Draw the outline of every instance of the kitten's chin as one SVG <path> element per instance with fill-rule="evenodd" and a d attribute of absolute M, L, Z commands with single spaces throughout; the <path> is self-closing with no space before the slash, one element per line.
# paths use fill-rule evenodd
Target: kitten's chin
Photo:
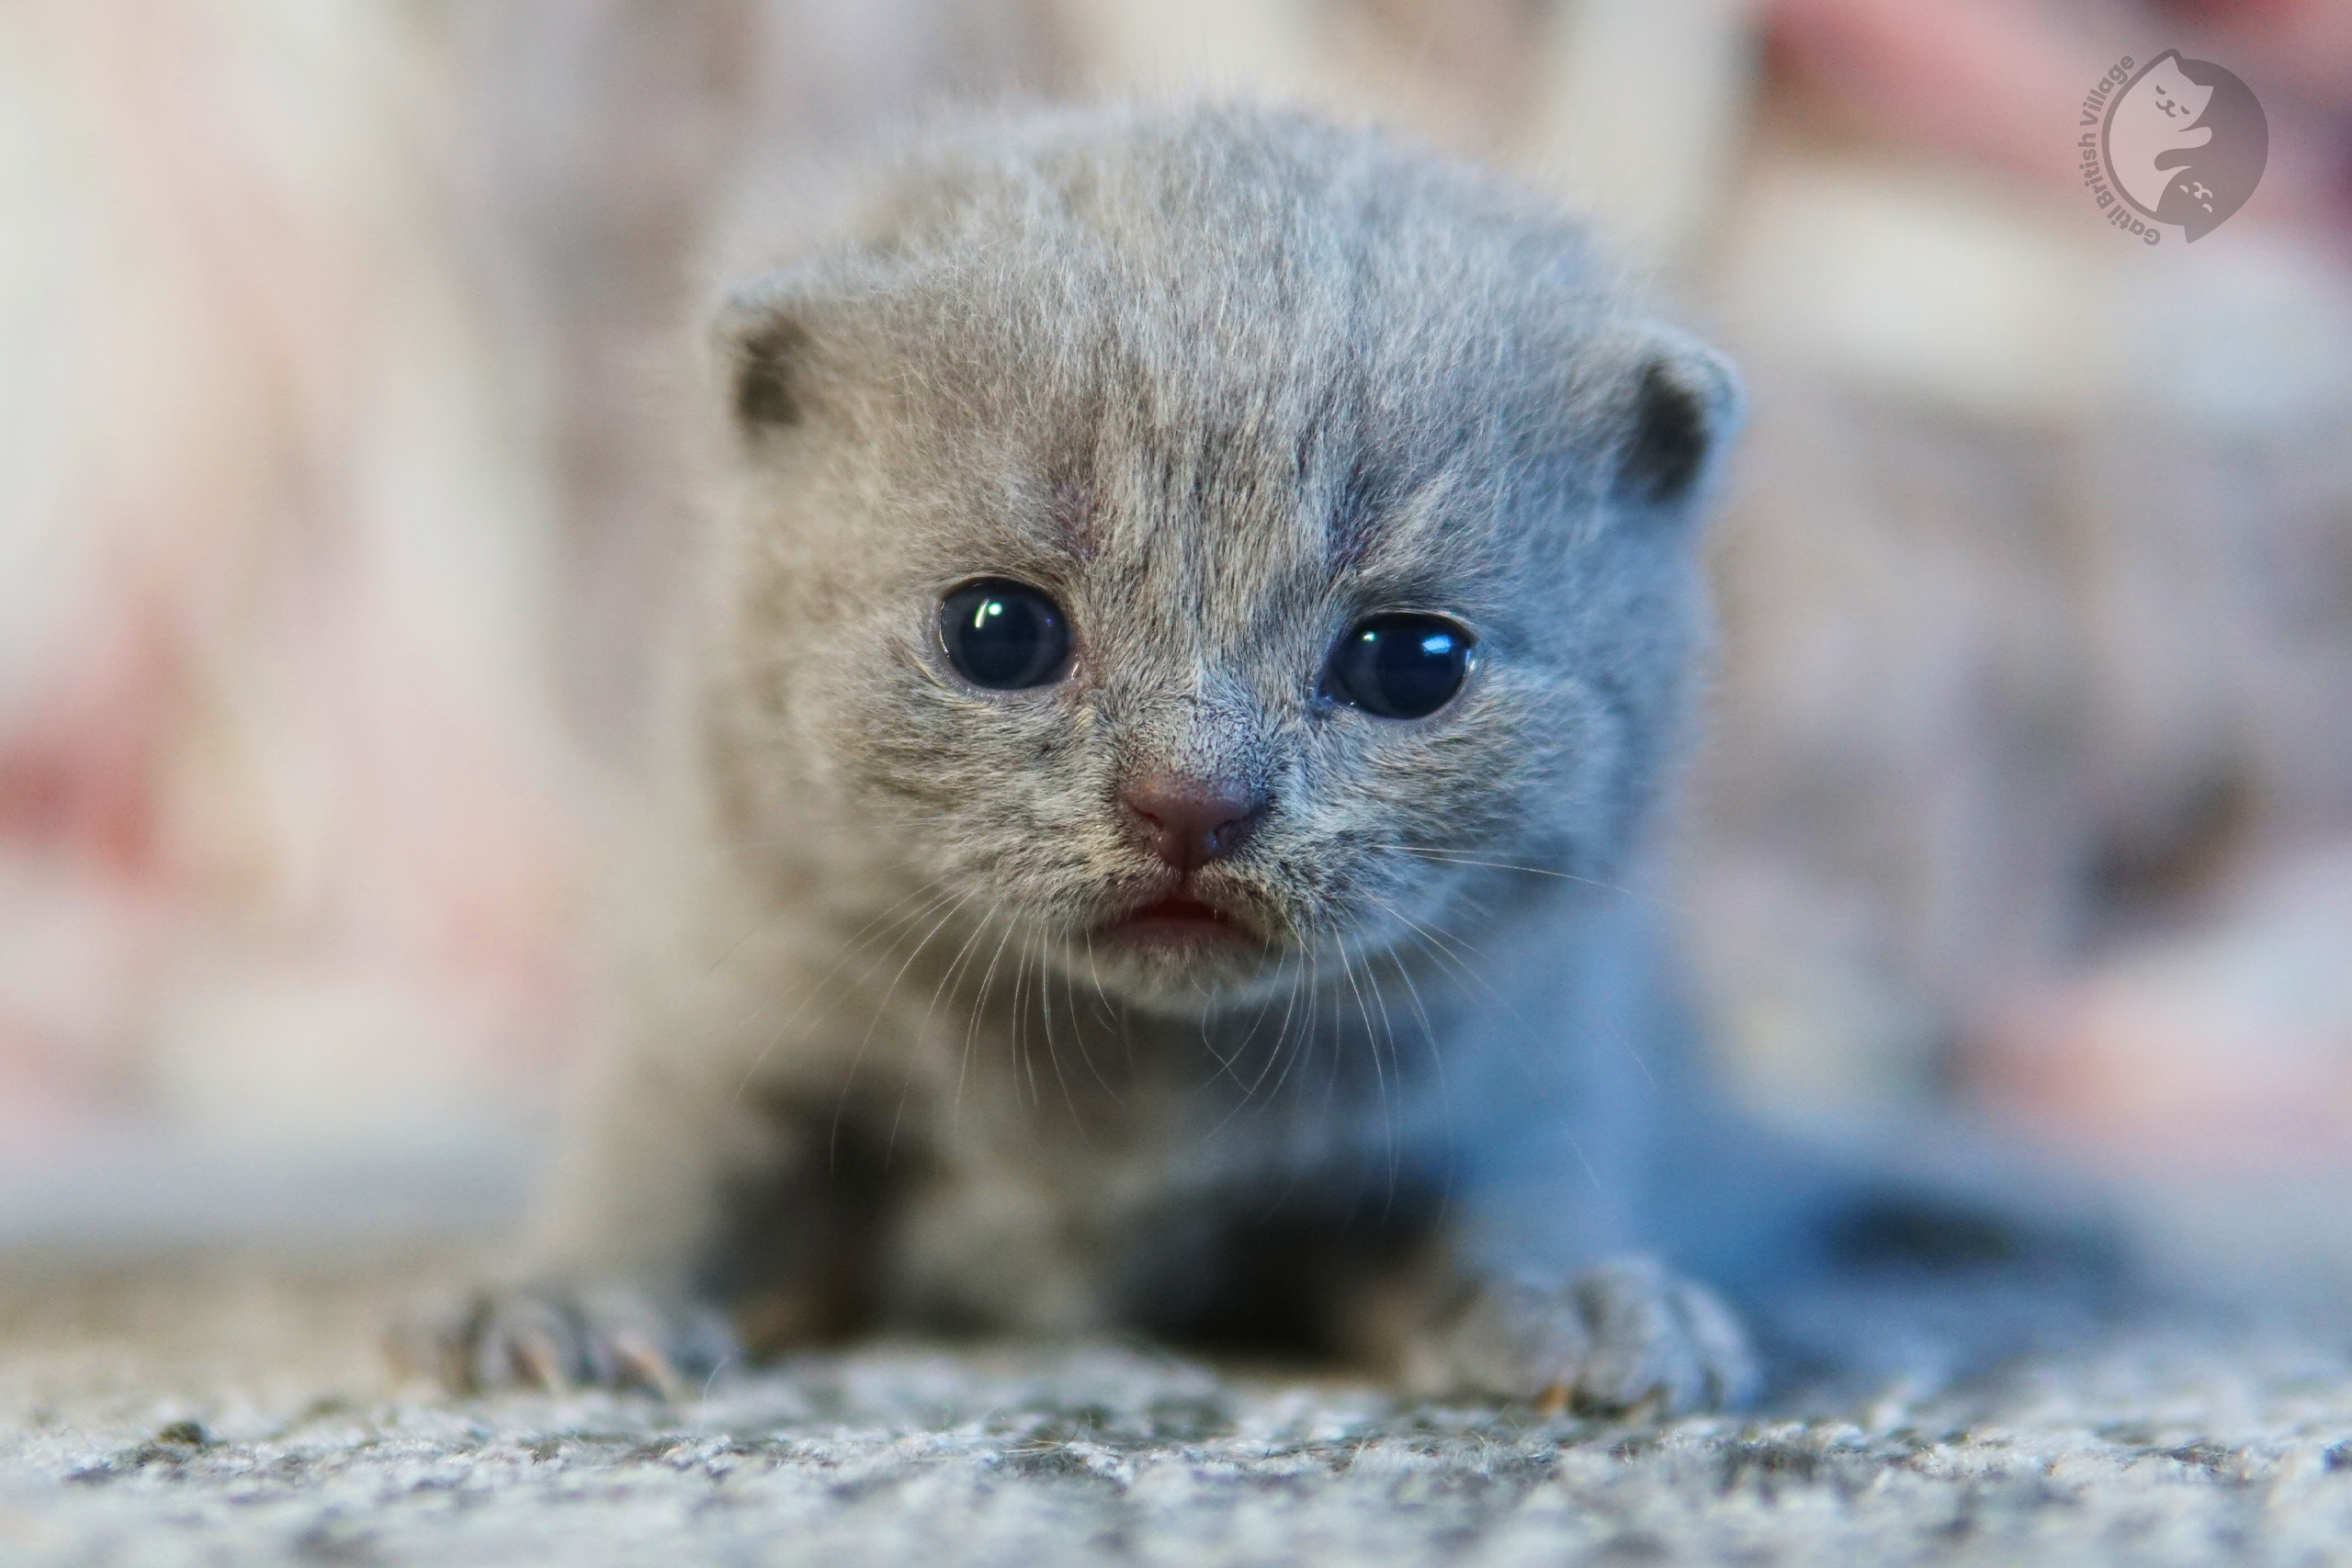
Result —
<path fill-rule="evenodd" d="M 1093 979 L 1132 1004 L 1154 1011 L 1193 1011 L 1209 997 L 1237 999 L 1250 993 L 1280 970 L 1279 947 L 1261 933 L 1252 916 L 1182 893 L 1171 893 L 1115 915 L 1096 927 L 1088 944 Z"/>
<path fill-rule="evenodd" d="M 1261 949 L 1228 945 L 1220 949 L 1170 944 L 1121 945 L 1108 951 L 1099 942 L 1091 976 L 1109 997 L 1141 1014 L 1182 1018 L 1259 1003 L 1283 993 L 1286 970 Z"/>

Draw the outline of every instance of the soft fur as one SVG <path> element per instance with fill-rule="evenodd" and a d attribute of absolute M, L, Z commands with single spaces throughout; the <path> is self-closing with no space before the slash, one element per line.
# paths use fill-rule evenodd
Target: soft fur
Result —
<path fill-rule="evenodd" d="M 1669 1269 L 1659 1175 L 1691 1161 L 1673 979 L 1660 954 L 1645 848 L 1677 756 L 1705 623 L 1693 519 L 1739 412 L 1736 379 L 1719 357 L 1625 302 L 1576 226 L 1486 175 L 1290 114 L 1216 108 L 1067 110 L 960 124 L 913 142 L 868 174 L 831 238 L 740 287 L 717 317 L 711 399 L 727 450 L 693 700 L 682 706 L 675 826 L 612 988 L 613 1049 L 539 1250 L 517 1279 L 436 1322 L 429 1349 L 457 1382 L 636 1381 L 875 1323 L 1065 1334 L 1114 1328 L 1323 1347 L 1384 1359 L 1421 1388 L 1675 1409 L 1745 1397 L 1758 1365 L 1731 1311 Z M 1122 818 L 1122 784 L 1146 773 L 1244 784 L 1272 802 L 1249 842 L 1193 877 L 1260 939 L 1246 947 L 1136 950 L 1104 931 L 1176 882 Z M 1333 640 L 1367 613 L 1442 611 L 1476 631 L 1480 662 L 1458 699 L 1429 719 L 1392 723 L 1317 698 Z M 948 667 L 936 629 L 942 592 L 980 576 L 1021 578 L 1054 593 L 1077 628 L 1072 674 L 1028 693 L 978 692 Z"/>

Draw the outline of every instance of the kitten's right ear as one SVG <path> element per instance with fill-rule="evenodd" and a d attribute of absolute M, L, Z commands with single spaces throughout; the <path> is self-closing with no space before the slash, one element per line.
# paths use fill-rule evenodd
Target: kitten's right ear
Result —
<path fill-rule="evenodd" d="M 731 296 L 715 316 L 710 338 L 736 426 L 744 434 L 754 436 L 800 424 L 808 412 L 811 334 L 806 323 L 806 302 L 791 291 L 772 286 L 756 286 Z"/>
<path fill-rule="evenodd" d="M 1646 339 L 1635 374 L 1630 432 L 1623 438 L 1611 484 L 1612 500 L 1638 508 L 1668 511 L 1681 509 L 1700 493 L 1743 422 L 1746 402 L 1737 373 L 1724 356 L 1681 332 L 1660 328 Z"/>

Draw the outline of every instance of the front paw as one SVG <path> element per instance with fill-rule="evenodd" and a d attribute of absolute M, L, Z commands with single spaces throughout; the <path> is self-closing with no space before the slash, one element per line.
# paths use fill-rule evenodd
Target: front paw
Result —
<path fill-rule="evenodd" d="M 517 1388 L 556 1392 L 579 1385 L 645 1389 L 671 1398 L 684 1380 L 707 1377 L 737 1351 L 735 1338 L 724 1317 L 713 1309 L 684 1303 L 662 1303 L 646 1293 L 624 1287 L 542 1284 L 475 1289 L 456 1299 L 420 1306 L 397 1324 L 390 1343 L 394 1361 L 410 1372 L 436 1378 L 456 1393 L 478 1393 Z"/>
<path fill-rule="evenodd" d="M 1651 1259 L 1635 1258 L 1596 1266 L 1560 1288 L 1497 1281 L 1483 1284 L 1414 1346 L 1408 1380 L 1424 1394 L 1477 1393 L 1589 1412 L 1622 1413 L 1644 1407 L 1664 1416 L 1737 1406 L 1753 1396 L 1760 1381 L 1757 1360 L 1736 1315 L 1707 1288 L 1672 1274 Z"/>

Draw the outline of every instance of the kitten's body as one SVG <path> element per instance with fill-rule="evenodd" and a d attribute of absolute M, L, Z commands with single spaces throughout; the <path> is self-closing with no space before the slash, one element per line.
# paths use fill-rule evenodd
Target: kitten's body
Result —
<path fill-rule="evenodd" d="M 1756 1366 L 1730 1314 L 1658 1262 L 1690 1212 L 1658 1213 L 1658 1179 L 1695 1161 L 1672 983 L 1643 881 L 1650 818 L 1673 762 L 1704 621 L 1691 515 L 1737 411 L 1729 372 L 1709 353 L 1623 304 L 1571 226 L 1483 176 L 1300 118 L 1240 111 L 1092 111 L 970 126 L 922 143 L 876 173 L 845 235 L 739 292 L 720 321 L 730 449 L 670 844 L 610 997 L 614 1048 L 532 1267 L 447 1324 L 438 1349 L 458 1379 L 642 1378 L 720 1351 L 709 1307 L 761 1348 L 872 1324 L 1273 1338 L 1384 1356 L 1427 1387 L 1679 1407 L 1741 1397 Z M 1334 701 L 1319 681 L 1337 638 L 1388 611 L 1438 613 L 1476 632 L 1479 662 L 1442 710 L 1396 721 Z M 941 594 L 977 578 L 1028 582 L 1065 608 L 1078 642 L 1065 674 L 1031 691 L 976 690 L 942 650 Z M 1251 802 L 1200 855 L 1154 852 L 1153 788 Z M 1177 896 L 1221 912 L 1154 936 L 1131 917 Z"/>

